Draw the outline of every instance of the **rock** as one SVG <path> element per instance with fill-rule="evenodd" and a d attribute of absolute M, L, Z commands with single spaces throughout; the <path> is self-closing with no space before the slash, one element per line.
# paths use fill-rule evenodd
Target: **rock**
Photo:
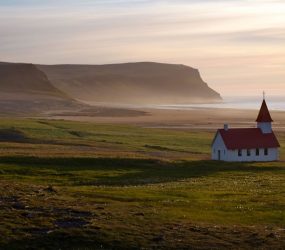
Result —
<path fill-rule="evenodd" d="M 27 212 L 25 212 L 21 214 L 23 217 L 28 218 L 33 218 L 34 216 L 35 215 Z"/>
<path fill-rule="evenodd" d="M 104 210 L 106 208 L 99 206 L 101 207 L 96 207 L 96 210 Z"/>
<path fill-rule="evenodd" d="M 21 210 L 25 209 L 25 205 L 19 202 L 17 202 L 13 204 L 12 207 L 13 208 L 17 210 Z"/>
<path fill-rule="evenodd" d="M 139 212 L 137 213 L 133 214 L 136 216 L 145 216 L 143 212 Z"/>
<path fill-rule="evenodd" d="M 88 224 L 88 222 L 84 220 L 77 218 L 67 218 L 65 219 L 61 219 L 56 221 L 55 224 L 57 227 L 64 228 L 80 228 Z"/>
<path fill-rule="evenodd" d="M 190 229 L 189 230 L 193 232 L 201 232 L 201 229 L 198 227 L 190 227 Z"/>
<path fill-rule="evenodd" d="M 35 235 L 41 235 L 46 234 L 51 230 L 47 228 L 25 228 L 24 231 L 30 234 Z"/>
<path fill-rule="evenodd" d="M 273 233 L 268 234 L 266 237 L 269 238 L 276 238 L 276 235 Z"/>
<path fill-rule="evenodd" d="M 51 193 L 57 193 L 57 191 L 53 186 L 49 185 L 46 189 L 43 190 Z"/>
<path fill-rule="evenodd" d="M 156 242 L 160 242 L 164 240 L 164 239 L 163 235 L 159 235 L 159 236 L 153 238 L 153 241 Z"/>

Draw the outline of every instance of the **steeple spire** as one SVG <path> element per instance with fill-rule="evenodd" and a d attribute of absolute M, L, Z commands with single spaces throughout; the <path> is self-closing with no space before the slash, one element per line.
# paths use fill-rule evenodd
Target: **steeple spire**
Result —
<path fill-rule="evenodd" d="M 256 122 L 262 123 L 267 122 L 273 122 L 273 120 L 272 119 L 265 100 L 264 98 L 258 115 L 258 116 L 256 120 Z"/>

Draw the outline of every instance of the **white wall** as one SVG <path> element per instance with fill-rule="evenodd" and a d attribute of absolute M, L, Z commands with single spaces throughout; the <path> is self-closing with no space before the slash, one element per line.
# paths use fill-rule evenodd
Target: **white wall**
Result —
<path fill-rule="evenodd" d="M 250 156 L 247 156 L 247 150 L 245 149 L 242 150 L 242 156 L 238 156 L 238 150 L 228 150 L 226 147 L 220 134 L 218 133 L 213 143 L 212 148 L 212 160 L 219 160 L 218 156 L 218 152 L 220 149 L 220 160 L 224 161 L 233 162 L 245 162 L 260 161 L 264 162 L 269 161 L 275 161 L 279 159 L 279 152 L 278 148 L 269 148 L 268 151 L 268 155 L 264 155 L 264 150 L 262 147 L 259 151 L 259 156 L 256 156 L 256 149 L 250 149 Z"/>
<path fill-rule="evenodd" d="M 257 127 L 261 129 L 263 133 L 272 133 L 272 126 L 270 122 L 258 122 L 257 125 Z"/>
<path fill-rule="evenodd" d="M 219 160 L 226 161 L 227 157 L 227 149 L 220 134 L 221 133 L 217 133 L 217 134 L 212 146 L 212 160 Z M 219 149 L 220 151 L 220 160 L 219 157 Z"/>
<path fill-rule="evenodd" d="M 260 149 L 259 150 L 259 156 L 256 156 L 256 149 L 250 149 L 250 156 L 247 156 L 247 150 L 245 149 L 242 150 L 242 156 L 238 156 L 238 150 L 228 150 L 227 155 L 227 159 L 226 157 L 225 161 L 244 162 L 263 161 L 261 162 L 271 161 L 275 161 L 279 159 L 279 152 L 278 148 L 269 148 L 268 151 L 268 155 L 264 155 L 264 149 L 262 148 Z"/>

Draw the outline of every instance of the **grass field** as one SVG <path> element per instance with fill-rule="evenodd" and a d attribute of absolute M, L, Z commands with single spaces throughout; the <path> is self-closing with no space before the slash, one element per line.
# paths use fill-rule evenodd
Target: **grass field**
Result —
<path fill-rule="evenodd" d="M 209 161 L 211 141 L 214 135 L 214 131 L 181 131 L 143 128 L 134 126 L 104 125 L 74 122 L 25 119 L 21 120 L 5 120 L 1 121 L 0 138 L 0 221 L 0 249 L 158 249 L 162 248 L 175 249 L 218 249 L 241 248 L 280 249 L 285 248 L 285 166 L 283 161 L 270 163 L 226 163 Z M 285 142 L 285 133 L 280 132 L 278 136 L 283 146 Z M 282 146 L 281 153 L 281 160 L 285 159 L 285 153 Z"/>

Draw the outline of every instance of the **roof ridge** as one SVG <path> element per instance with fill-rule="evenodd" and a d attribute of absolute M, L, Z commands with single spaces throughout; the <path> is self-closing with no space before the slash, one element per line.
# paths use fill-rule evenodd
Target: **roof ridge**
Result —
<path fill-rule="evenodd" d="M 226 130 L 223 128 L 219 128 L 218 130 L 228 131 L 231 130 L 262 130 L 259 128 L 229 128 Z"/>
<path fill-rule="evenodd" d="M 228 149 L 242 149 L 263 148 L 273 148 L 280 147 L 280 145 L 273 131 L 271 133 L 263 134 L 261 129 L 259 128 L 239 128 L 237 129 L 228 129 L 230 130 L 219 129 L 218 133 L 219 132 L 225 144 Z"/>

